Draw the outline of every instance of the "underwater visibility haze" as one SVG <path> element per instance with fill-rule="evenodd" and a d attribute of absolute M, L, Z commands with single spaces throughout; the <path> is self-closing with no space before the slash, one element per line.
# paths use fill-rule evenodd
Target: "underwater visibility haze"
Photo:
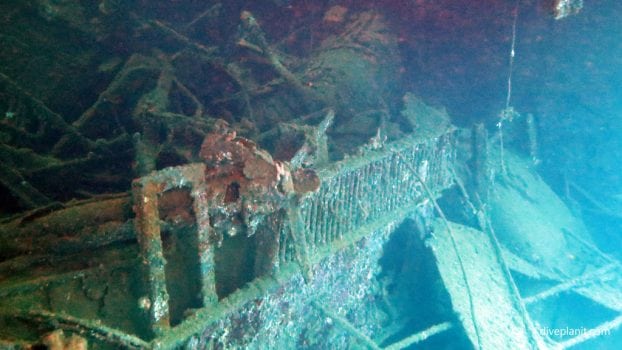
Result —
<path fill-rule="evenodd" d="M 622 349 L 622 2 L 615 0 L 276 0 L 254 1 L 130 0 L 5 0 L 0 3 L 0 349 L 612 349 Z"/>

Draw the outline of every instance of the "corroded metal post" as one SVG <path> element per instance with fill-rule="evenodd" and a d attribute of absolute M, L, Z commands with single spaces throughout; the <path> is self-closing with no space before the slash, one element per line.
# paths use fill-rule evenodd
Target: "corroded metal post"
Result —
<path fill-rule="evenodd" d="M 134 208 L 136 215 L 135 225 L 138 241 L 141 248 L 142 260 L 145 267 L 148 297 L 142 305 L 149 313 L 152 331 L 158 336 L 171 327 L 171 320 L 169 300 L 171 295 L 167 289 L 166 262 L 161 234 L 161 224 L 159 199 L 167 191 L 177 189 L 185 190 L 189 192 L 192 199 L 192 208 L 188 208 L 193 214 L 191 218 L 196 225 L 196 249 L 186 253 L 190 255 L 190 259 L 199 265 L 201 298 L 202 307 L 213 305 L 217 302 L 214 267 L 214 249 L 209 240 L 209 230 L 208 203 L 206 195 L 205 168 L 204 164 L 193 164 L 191 165 L 169 168 L 138 179 L 133 182 Z"/>
<path fill-rule="evenodd" d="M 158 185 L 146 178 L 133 182 L 133 191 L 135 204 L 134 209 L 136 214 L 135 227 L 139 244 L 141 248 L 142 260 L 149 290 L 148 300 L 142 306 L 148 310 L 152 329 L 157 336 L 162 333 L 170 326 L 169 307 L 169 297 L 166 287 L 165 266 L 166 262 L 163 255 L 158 212 Z"/>

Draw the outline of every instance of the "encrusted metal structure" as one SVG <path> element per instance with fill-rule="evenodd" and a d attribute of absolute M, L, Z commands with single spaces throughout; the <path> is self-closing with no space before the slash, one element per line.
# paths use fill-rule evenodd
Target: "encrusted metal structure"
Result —
<path fill-rule="evenodd" d="M 204 338 L 215 339 L 214 335 L 232 327 L 221 324 L 231 322 L 241 322 L 235 318 L 242 314 L 250 315 L 253 330 L 259 334 L 277 334 L 283 331 L 274 329 L 274 322 L 281 322 L 287 314 L 262 316 L 264 308 L 255 305 L 271 304 L 277 309 L 283 309 L 283 299 L 290 299 L 291 305 L 305 305 L 321 297 L 323 293 L 314 294 L 312 290 L 321 291 L 328 286 L 335 286 L 341 274 L 348 275 L 346 262 L 365 265 L 352 271 L 355 275 L 346 277 L 341 283 L 346 300 L 359 298 L 371 292 L 363 281 L 371 276 L 357 276 L 361 273 L 372 274 L 371 267 L 380 257 L 382 243 L 394 227 L 426 200 L 419 178 L 437 191 L 448 187 L 452 183 L 449 168 L 454 158 L 451 130 L 445 131 L 427 139 L 408 139 L 393 143 L 359 157 L 345 160 L 320 171 L 321 185 L 318 191 L 310 193 L 299 199 L 295 206 L 276 211 L 263 219 L 254 235 L 245 239 L 255 241 L 253 272 L 255 279 L 247 289 L 235 291 L 227 297 L 225 302 L 218 302 L 217 263 L 214 258 L 218 248 L 210 232 L 208 200 L 205 195 L 204 165 L 198 164 L 168 169 L 136 181 L 134 191 L 137 215 L 137 231 L 149 284 L 148 304 L 151 326 L 157 337 L 153 344 L 166 348 L 178 345 L 187 339 L 197 342 Z M 182 320 L 178 317 L 177 326 L 171 327 L 171 299 L 168 291 L 172 288 L 182 288 L 167 275 L 158 215 L 158 197 L 172 190 L 187 190 L 192 198 L 196 225 L 193 235 L 195 264 L 199 265 L 200 305 L 196 314 Z M 234 334 L 220 334 L 220 343 L 238 346 L 247 345 Z M 243 332 L 252 344 L 273 339 L 269 336 L 256 338 L 247 329 Z M 346 290 L 352 287 L 361 288 L 356 297 Z M 209 333 L 204 330 L 214 324 L 219 324 Z M 362 245 L 362 253 L 355 252 L 357 245 Z M 257 286 L 267 289 L 258 293 Z M 301 312 L 294 307 L 288 312 Z M 411 174 L 417 168 L 418 174 Z"/>
<path fill-rule="evenodd" d="M 262 348 L 335 345 L 346 347 L 356 344 L 375 344 L 368 339 L 380 331 L 380 313 L 368 307 L 380 293 L 374 279 L 389 234 L 407 217 L 416 213 L 430 215 L 429 197 L 423 191 L 421 180 L 437 193 L 452 184 L 450 168 L 455 158 L 454 133 L 451 128 L 442 127 L 424 137 L 411 136 L 393 143 L 377 144 L 355 156 L 317 170 L 321 186 L 312 192 L 294 192 L 275 199 L 267 206 L 257 195 L 258 188 L 245 194 L 236 183 L 209 176 L 209 165 L 201 163 L 168 168 L 136 180 L 133 187 L 133 209 L 135 216 L 121 226 L 133 225 L 137 243 L 108 242 L 101 248 L 62 257 L 45 256 L 39 260 L 19 257 L 2 264 L 6 271 L 1 286 L 3 325 L 12 331 L 2 336 L 11 344 L 26 346 L 34 328 L 43 334 L 54 331 L 43 340 L 70 343 L 58 330 L 78 334 L 93 348 L 222 348 L 239 347 Z M 449 326 L 442 325 L 418 336 L 422 339 Z M 215 227 L 225 217 L 235 224 Z M 239 233 L 239 226 L 253 228 Z M 224 186 L 221 191 L 209 186 Z M 16 260 L 25 260 L 20 268 Z"/>
<path fill-rule="evenodd" d="M 318 169 L 294 168 L 288 163 L 277 161 L 255 144 L 226 128 L 206 136 L 202 152 L 205 162 L 167 168 L 134 180 L 131 197 L 117 196 L 48 212 L 36 212 L 0 226 L 4 259 L 0 266 L 0 347 L 11 349 L 29 349 L 43 345 L 50 349 L 215 349 L 362 348 L 395 350 L 440 338 L 458 338 L 451 346 L 490 349 L 518 347 L 529 349 L 569 349 L 615 331 L 622 325 L 620 264 L 570 229 L 573 225 L 561 225 L 565 250 L 523 249 L 502 234 L 500 243 L 485 212 L 473 209 L 482 230 L 449 221 L 437 201 L 442 190 L 465 187 L 455 175 L 457 132 L 446 124 L 388 143 L 374 139 L 356 155 Z M 421 290 L 435 284 L 434 292 L 417 296 L 441 311 L 436 316 L 426 315 L 416 327 L 406 328 L 387 300 L 389 284 L 382 280 L 381 262 L 394 252 L 388 246 L 400 230 L 407 230 L 405 260 L 417 261 L 420 274 L 399 274 L 392 280 L 413 278 Z M 601 334 L 586 333 L 569 338 L 552 337 L 543 330 L 557 326 L 547 316 L 554 307 L 546 305 L 552 300 L 581 297 L 588 301 L 582 306 L 601 309 L 602 322 L 593 328 Z M 497 220 L 505 218 L 498 212 L 504 190 L 532 197 L 548 193 L 543 184 L 514 156 L 508 156 L 513 184 L 507 179 L 494 191 Z M 84 217 L 94 224 L 89 229 L 71 232 Z M 530 218 L 510 216 L 508 223 L 516 226 Z M 125 218 L 121 208 L 130 206 L 134 214 Z M 406 289 L 406 299 L 415 297 L 416 292 Z M 519 196 L 510 202 L 527 206 Z M 416 312 L 426 310 L 424 305 L 417 305 Z M 546 287 L 532 291 L 538 283 Z"/>

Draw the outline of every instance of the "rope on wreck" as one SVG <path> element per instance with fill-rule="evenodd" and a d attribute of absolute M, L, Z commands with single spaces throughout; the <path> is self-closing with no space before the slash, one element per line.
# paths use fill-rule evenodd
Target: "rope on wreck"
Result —
<path fill-rule="evenodd" d="M 470 314 L 477 340 L 477 349 L 482 350 L 483 349 L 479 327 L 476 320 L 473 294 L 467 276 L 465 266 L 460 255 L 453 230 L 442 209 L 441 209 L 432 192 L 414 167 L 414 166 L 409 163 L 397 152 L 397 156 L 402 159 L 416 179 L 422 186 L 428 198 L 433 204 L 434 207 L 447 229 L 452 246 L 456 254 L 462 277 L 464 281 L 469 303 Z"/>
<path fill-rule="evenodd" d="M 526 308 L 525 303 L 520 296 L 520 292 L 512 276 L 509 268 L 503 256 L 501 245 L 493 228 L 490 218 L 485 209 L 482 201 L 476 192 L 475 197 L 481 208 L 477 209 L 471 200 L 464 184 L 453 167 L 449 167 L 450 172 L 460 191 L 465 201 L 471 210 L 477 221 L 478 225 L 484 234 L 488 236 L 491 242 L 495 256 L 502 270 L 504 278 L 510 289 L 513 302 L 520 312 L 522 322 L 529 337 L 529 341 L 534 348 L 538 348 L 537 336 L 534 329 Z"/>

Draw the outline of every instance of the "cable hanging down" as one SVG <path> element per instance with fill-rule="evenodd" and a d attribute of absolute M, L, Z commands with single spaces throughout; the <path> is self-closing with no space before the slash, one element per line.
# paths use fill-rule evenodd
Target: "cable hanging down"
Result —
<path fill-rule="evenodd" d="M 506 120 L 512 120 L 514 116 L 519 115 L 510 104 L 511 103 L 512 85 L 512 77 L 515 55 L 515 51 L 517 31 L 517 24 L 520 0 L 517 0 L 514 8 L 513 15 L 512 31 L 508 70 L 507 87 L 507 91 L 505 107 L 501 112 L 499 116 L 499 120 L 497 124 L 499 131 L 500 155 L 501 171 L 503 175 L 507 174 L 504 158 L 503 123 Z"/>
<path fill-rule="evenodd" d="M 507 94 L 505 107 L 506 111 L 510 107 L 512 88 L 512 77 L 513 69 L 515 54 L 517 20 L 518 18 L 519 4 L 520 0 L 517 0 L 515 5 L 513 22 L 512 27 L 511 48 L 510 52 L 509 65 L 509 69 L 507 83 Z"/>

